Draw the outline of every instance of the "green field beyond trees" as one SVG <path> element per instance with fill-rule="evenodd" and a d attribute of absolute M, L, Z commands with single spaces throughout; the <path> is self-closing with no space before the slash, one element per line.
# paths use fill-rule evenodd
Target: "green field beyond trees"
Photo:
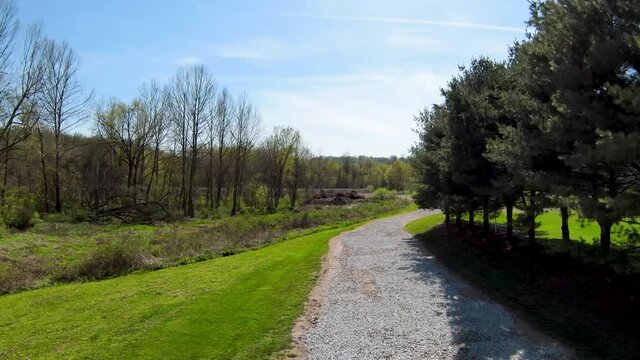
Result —
<path fill-rule="evenodd" d="M 593 221 L 581 218 L 574 214 L 569 215 L 569 225 L 572 241 L 592 245 L 597 243 L 600 233 L 599 225 Z M 536 217 L 536 222 L 538 225 L 536 229 L 539 240 L 552 240 L 556 243 L 562 239 L 561 222 L 561 215 L 559 210 L 549 210 Z M 615 247 L 620 248 L 624 248 L 636 245 L 634 238 L 629 236 L 640 233 L 640 225 L 621 222 L 612 228 L 612 242 Z M 411 234 L 419 234 L 435 226 L 442 224 L 445 219 L 444 214 L 438 214 L 420 219 L 409 223 L 406 228 Z M 506 214 L 503 212 L 497 212 L 492 218 L 491 222 L 496 225 L 502 226 L 506 225 Z M 519 227 L 525 230 L 526 225 L 524 219 Z M 505 231 L 502 228 L 496 232 Z M 464 221 L 468 219 L 463 216 Z"/>
<path fill-rule="evenodd" d="M 570 214 L 568 223 L 570 231 L 571 240 L 575 242 L 580 242 L 589 245 L 597 244 L 599 242 L 600 228 L 596 222 L 588 219 L 581 218 L 575 214 Z M 561 231 L 562 220 L 561 215 L 559 210 L 554 209 L 542 213 L 536 217 L 537 229 L 536 227 L 537 236 L 541 239 L 558 240 L 562 240 L 562 229 Z M 612 227 L 611 234 L 612 245 L 616 248 L 624 248 L 634 246 L 637 241 L 636 237 L 640 231 L 640 225 L 620 221 Z M 500 212 L 493 220 L 496 224 L 505 225 L 507 221 L 505 212 Z M 525 227 L 525 221 L 523 218 L 521 229 Z"/>

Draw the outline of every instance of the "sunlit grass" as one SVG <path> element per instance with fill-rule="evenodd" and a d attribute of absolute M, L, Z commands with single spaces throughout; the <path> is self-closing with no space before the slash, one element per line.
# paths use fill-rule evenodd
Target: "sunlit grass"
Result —
<path fill-rule="evenodd" d="M 254 251 L 198 263 L 152 272 L 131 275 L 104 281 L 59 286 L 0 297 L 0 329 L 0 358 L 20 359 L 29 358 L 172 358 L 251 359 L 268 358 L 270 354 L 289 345 L 289 335 L 294 319 L 301 314 L 303 304 L 319 268 L 321 259 L 328 249 L 328 240 L 339 233 L 355 226 L 351 225 L 289 240 Z"/>

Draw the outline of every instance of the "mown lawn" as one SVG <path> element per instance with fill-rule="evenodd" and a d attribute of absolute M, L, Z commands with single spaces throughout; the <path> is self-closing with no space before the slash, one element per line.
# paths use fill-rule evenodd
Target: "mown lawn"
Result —
<path fill-rule="evenodd" d="M 328 239 L 354 225 L 296 238 L 257 250 L 236 255 L 158 271 L 131 275 L 104 281 L 65 285 L 4 296 L 0 296 L 0 358 L 18 359 L 31 358 L 86 358 L 94 359 L 117 358 L 172 358 L 251 359 L 268 358 L 273 352 L 287 347 L 290 342 L 290 330 L 295 318 L 301 314 L 306 297 L 313 284 L 322 257 L 328 249 Z"/>
<path fill-rule="evenodd" d="M 407 224 L 405 228 L 410 234 L 414 235 L 422 233 L 434 227 L 443 223 L 445 218 L 445 214 L 433 214 L 435 215 L 430 215 L 413 221 Z"/>
<path fill-rule="evenodd" d="M 575 212 L 570 215 L 569 220 L 570 235 L 572 240 L 581 242 L 590 245 L 596 243 L 600 236 L 600 227 L 596 222 L 585 219 L 581 219 Z M 536 221 L 539 225 L 537 228 L 537 236 L 541 239 L 562 239 L 561 224 L 561 216 L 559 210 L 554 209 L 545 212 L 537 217 Z M 612 231 L 612 241 L 613 245 L 622 247 L 628 245 L 628 241 L 629 235 L 640 231 L 640 226 L 622 222 L 613 226 Z M 503 211 L 491 220 L 497 224 L 506 225 L 506 214 Z M 514 214 L 514 218 L 517 218 L 518 214 Z"/>

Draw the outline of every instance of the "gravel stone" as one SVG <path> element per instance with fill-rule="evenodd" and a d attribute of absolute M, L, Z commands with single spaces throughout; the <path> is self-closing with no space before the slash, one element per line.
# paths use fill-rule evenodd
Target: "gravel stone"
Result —
<path fill-rule="evenodd" d="M 309 359 L 559 359 L 564 357 L 556 344 L 545 338 L 531 335 L 529 331 L 523 331 L 508 310 L 491 301 L 450 273 L 402 229 L 407 222 L 431 214 L 426 211 L 417 211 L 409 214 L 375 221 L 342 236 L 342 247 L 333 277 L 329 279 L 325 302 L 314 324 L 303 336 Z"/>

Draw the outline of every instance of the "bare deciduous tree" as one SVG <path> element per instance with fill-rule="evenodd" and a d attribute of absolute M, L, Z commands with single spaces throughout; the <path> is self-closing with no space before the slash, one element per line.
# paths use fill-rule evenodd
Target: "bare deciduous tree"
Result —
<path fill-rule="evenodd" d="M 233 183 L 231 215 L 235 216 L 239 209 L 239 200 L 242 193 L 246 167 L 251 151 L 255 146 L 257 140 L 260 133 L 261 120 L 254 106 L 249 103 L 248 97 L 244 94 L 238 98 L 236 105 L 236 114 L 234 126 L 232 128 L 234 158 L 233 163 Z"/>
<path fill-rule="evenodd" d="M 219 208 L 222 196 L 222 190 L 225 183 L 229 165 L 227 160 L 228 156 L 231 131 L 235 114 L 233 100 L 229 91 L 225 87 L 220 94 L 216 106 L 216 112 L 215 131 L 217 142 L 217 152 L 218 160 L 217 162 L 215 208 Z"/>
<path fill-rule="evenodd" d="M 27 30 L 21 54 L 15 59 L 14 47 L 18 31 L 17 8 L 14 1 L 0 1 L 0 162 L 3 166 L 3 185 L 0 194 L 0 201 L 4 201 L 4 195 L 7 184 L 9 154 L 15 147 L 29 137 L 39 118 L 36 105 L 33 100 L 34 96 L 42 83 L 43 72 L 41 27 L 37 26 L 32 26 Z M 18 64 L 13 66 L 16 59 Z"/>
<path fill-rule="evenodd" d="M 265 173 L 266 177 L 265 181 L 268 189 L 267 198 L 267 209 L 274 212 L 278 208 L 280 201 L 284 194 L 285 177 L 292 165 L 291 160 L 301 144 L 300 132 L 290 127 L 276 127 L 272 135 L 266 140 L 264 145 L 266 156 Z"/>
<path fill-rule="evenodd" d="M 51 130 L 54 138 L 54 176 L 53 180 L 55 212 L 62 212 L 61 165 L 60 159 L 64 151 L 63 136 L 78 126 L 87 119 L 86 111 L 92 95 L 86 95 L 78 81 L 77 74 L 79 64 L 78 57 L 70 46 L 65 42 L 59 43 L 52 40 L 45 40 L 43 47 L 44 55 L 44 76 L 39 98 L 39 104 L 42 110 L 42 118 Z"/>
<path fill-rule="evenodd" d="M 142 86 L 140 90 L 140 98 L 139 103 L 142 115 L 146 117 L 150 132 L 149 142 L 153 149 L 151 164 L 151 169 L 145 193 L 145 200 L 149 201 L 150 194 L 153 184 L 158 185 L 160 168 L 159 168 L 160 152 L 168 133 L 169 127 L 166 110 L 169 104 L 168 95 L 168 91 L 163 91 L 159 85 L 154 81 Z"/>
<path fill-rule="evenodd" d="M 194 205 L 194 184 L 199 152 L 201 145 L 201 138 L 205 129 L 206 122 L 211 114 L 209 110 L 215 98 L 216 86 L 212 76 L 203 65 L 196 65 L 191 67 L 180 69 L 174 78 L 171 92 L 172 114 L 179 139 L 182 156 L 182 166 L 183 172 L 181 190 L 181 203 L 184 215 L 190 217 L 195 216 Z"/>

